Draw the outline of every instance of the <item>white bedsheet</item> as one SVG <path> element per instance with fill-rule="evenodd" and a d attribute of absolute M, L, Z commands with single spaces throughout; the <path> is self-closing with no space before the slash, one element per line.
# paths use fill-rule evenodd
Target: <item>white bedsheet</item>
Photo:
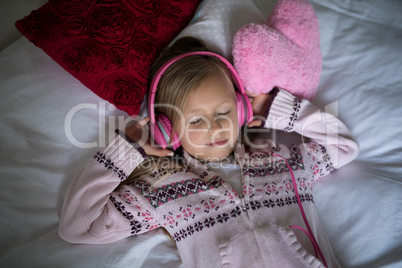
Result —
<path fill-rule="evenodd" d="M 60 211 L 66 189 L 74 176 L 107 139 L 102 133 L 112 132 L 118 123 L 112 123 L 125 113 L 114 110 L 60 67 L 43 52 L 23 38 L 21 38 L 0 53 L 0 180 L 0 267 L 181 267 L 181 261 L 175 248 L 159 230 L 111 244 L 103 245 L 71 245 L 58 238 L 57 231 Z M 314 103 L 337 114 L 349 127 L 360 146 L 360 154 L 356 161 L 322 179 L 315 185 L 314 196 L 322 222 L 340 262 L 344 267 L 402 267 L 402 42 L 402 3 L 397 0 L 390 1 L 313 0 L 319 21 L 322 41 L 323 69 L 320 86 Z M 257 3 L 266 16 L 272 4 L 261 0 Z M 82 148 L 75 146 L 80 142 L 89 147 L 95 143 L 93 148 Z M 71 118 L 71 127 L 65 121 Z"/>

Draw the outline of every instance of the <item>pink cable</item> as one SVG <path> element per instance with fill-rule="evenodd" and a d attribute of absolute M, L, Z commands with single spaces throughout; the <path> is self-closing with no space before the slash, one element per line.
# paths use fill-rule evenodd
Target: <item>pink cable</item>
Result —
<path fill-rule="evenodd" d="M 312 240 L 313 242 L 313 238 L 308 232 L 308 231 L 301 227 L 296 225 L 290 225 L 289 227 L 301 230 L 302 231 L 307 235 L 311 242 Z M 318 254 L 316 248 L 313 246 L 315 253 L 315 257 L 318 258 Z"/>
<path fill-rule="evenodd" d="M 297 188 L 296 180 L 295 178 L 292 170 L 286 159 L 279 155 L 275 154 L 272 155 L 274 155 L 284 160 L 284 161 L 288 168 L 292 178 L 292 181 L 298 203 L 299 208 L 301 212 L 303 219 L 307 228 L 308 232 L 302 228 L 298 226 L 289 226 L 292 228 L 296 228 L 302 230 L 309 238 L 313 245 L 314 249 L 316 253 L 316 258 L 317 256 L 317 251 L 321 258 L 325 267 L 328 267 L 326 261 L 320 248 L 316 240 L 309 224 L 305 213 L 303 208 Z"/>

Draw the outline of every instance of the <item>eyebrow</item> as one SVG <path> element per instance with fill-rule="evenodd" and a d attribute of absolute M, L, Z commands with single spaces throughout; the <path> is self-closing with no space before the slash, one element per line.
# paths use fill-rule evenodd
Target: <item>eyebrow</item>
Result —
<path fill-rule="evenodd" d="M 188 110 L 187 115 L 194 114 L 199 113 L 197 112 L 202 111 L 202 109 L 193 109 L 189 111 Z M 222 103 L 221 103 L 216 107 L 218 107 L 222 106 L 226 104 L 231 104 L 231 101 L 226 101 Z"/>

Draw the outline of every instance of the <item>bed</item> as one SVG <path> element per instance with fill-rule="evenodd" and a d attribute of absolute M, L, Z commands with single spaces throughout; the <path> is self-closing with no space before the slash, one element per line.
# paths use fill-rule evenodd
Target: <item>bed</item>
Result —
<path fill-rule="evenodd" d="M 20 1 L 0 5 L 0 12 L 3 16 L 0 59 L 0 133 L 1 137 L 0 230 L 0 267 L 183 267 L 176 249 L 160 229 L 114 243 L 102 245 L 72 245 L 61 240 L 57 232 L 61 208 L 67 188 L 74 176 L 107 140 L 118 124 L 119 118 L 127 118 L 127 114 L 104 101 L 66 71 L 44 52 L 9 27 L 10 23 L 27 15 L 32 10 L 40 7 L 45 1 Z M 349 127 L 360 147 L 360 154 L 355 161 L 317 182 L 314 188 L 314 198 L 323 226 L 327 233 L 339 262 L 345 267 L 402 267 L 402 104 L 402 3 L 398 0 L 381 1 L 369 0 L 312 0 L 320 25 L 323 65 L 319 87 L 313 103 L 335 114 Z M 249 22 L 264 22 L 276 1 L 268 0 L 242 1 L 246 8 L 239 11 L 230 7 L 239 1 L 203 0 L 190 23 L 181 34 L 200 35 L 211 46 L 230 58 L 231 39 L 238 28 Z M 144 104 L 140 114 L 147 114 Z M 223 19 L 229 23 L 219 25 Z"/>

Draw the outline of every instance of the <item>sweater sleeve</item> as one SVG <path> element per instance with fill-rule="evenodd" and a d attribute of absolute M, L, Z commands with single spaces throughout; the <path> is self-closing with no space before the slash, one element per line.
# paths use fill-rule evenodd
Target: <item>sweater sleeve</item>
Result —
<path fill-rule="evenodd" d="M 142 199 L 140 195 L 128 197 L 133 203 L 127 202 L 127 197 L 123 197 L 121 193 L 113 192 L 116 187 L 144 160 L 145 154 L 141 147 L 129 140 L 124 138 L 124 134 L 119 134 L 115 135 L 102 150 L 97 153 L 89 163 L 75 178 L 67 191 L 61 215 L 59 230 L 60 237 L 70 243 L 99 244 L 113 242 L 141 232 L 145 232 L 148 228 L 141 228 L 142 225 L 156 225 L 148 220 L 156 217 L 150 217 L 154 212 L 150 206 Z M 144 218 L 141 213 L 135 210 L 141 210 L 147 214 Z"/>
<path fill-rule="evenodd" d="M 268 109 L 268 116 L 265 122 L 265 127 L 280 130 L 287 132 L 298 132 L 302 137 L 303 143 L 299 145 L 305 164 L 305 168 L 313 173 L 315 180 L 326 175 L 336 168 L 339 168 L 354 160 L 357 156 L 359 151 L 357 143 L 352 139 L 350 131 L 338 118 L 331 114 L 323 111 L 316 107 L 307 100 L 302 100 L 296 97 L 284 90 L 280 89 Z"/>

